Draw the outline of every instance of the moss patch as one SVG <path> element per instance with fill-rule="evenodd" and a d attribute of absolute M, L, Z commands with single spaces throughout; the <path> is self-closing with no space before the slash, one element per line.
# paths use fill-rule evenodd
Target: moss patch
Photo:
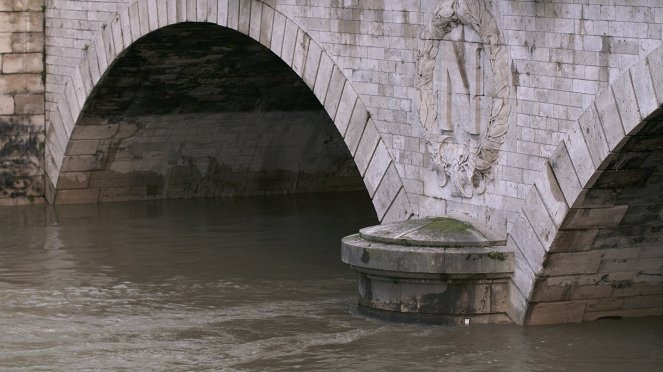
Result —
<path fill-rule="evenodd" d="M 504 253 L 500 252 L 490 252 L 486 255 L 490 258 L 496 260 L 502 261 L 506 260 L 506 256 Z"/>
<path fill-rule="evenodd" d="M 460 233 L 473 231 L 475 230 L 472 225 L 452 218 L 440 217 L 436 217 L 438 218 L 433 218 L 430 224 L 426 225 L 426 229 L 429 229 L 433 231 L 444 233 Z"/>

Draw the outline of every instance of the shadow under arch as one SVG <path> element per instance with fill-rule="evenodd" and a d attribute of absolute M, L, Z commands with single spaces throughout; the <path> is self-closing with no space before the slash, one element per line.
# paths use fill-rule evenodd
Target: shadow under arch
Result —
<path fill-rule="evenodd" d="M 70 169 L 78 181 L 85 182 L 86 162 L 93 162 L 92 154 L 77 154 L 69 139 L 82 138 L 78 124 L 87 101 L 97 84 L 107 72 L 109 67 L 136 41 L 153 31 L 182 22 L 199 22 L 212 23 L 245 34 L 270 50 L 298 75 L 322 105 L 342 137 L 359 171 L 380 220 L 384 222 L 407 219 L 412 215 L 410 203 L 393 160 L 368 112 L 350 83 L 326 52 L 298 25 L 276 10 L 260 1 L 240 1 L 238 10 L 224 1 L 177 2 L 172 0 L 158 2 L 139 0 L 122 9 L 103 29 L 98 31 L 95 40 L 87 49 L 84 57 L 65 84 L 63 92 L 56 95 L 57 110 L 49 112 L 46 158 L 46 171 L 50 184 L 49 201 L 65 202 L 66 197 L 57 198 L 56 189 L 61 189 L 62 168 L 72 164 L 81 164 Z M 78 201 L 98 202 L 94 189 L 86 194 L 79 192 L 83 187 L 77 186 Z"/>

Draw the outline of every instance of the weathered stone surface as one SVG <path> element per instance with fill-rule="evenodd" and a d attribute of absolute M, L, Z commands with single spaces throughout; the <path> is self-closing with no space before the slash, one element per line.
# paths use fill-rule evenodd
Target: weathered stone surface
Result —
<path fill-rule="evenodd" d="M 567 205 L 572 205 L 579 194 L 582 188 L 566 146 L 564 142 L 558 146 L 555 152 L 550 159 L 550 166 L 557 180 L 566 200 Z"/>
<path fill-rule="evenodd" d="M 378 311 L 387 311 L 389 317 L 410 315 L 409 319 L 423 320 L 422 315 L 436 322 L 456 322 L 456 316 L 495 322 L 494 318 L 486 319 L 481 316 L 500 312 L 506 321 L 507 306 L 507 279 L 514 268 L 513 256 L 501 242 L 491 241 L 469 224 L 448 218 L 438 218 L 402 222 L 361 229 L 361 233 L 345 237 L 342 242 L 342 260 L 359 273 L 359 305 L 374 314 Z"/>
<path fill-rule="evenodd" d="M 586 306 L 584 301 L 567 301 L 565 302 L 544 302 L 534 304 L 531 308 L 526 324 L 531 325 L 559 324 L 560 323 L 577 323 L 583 321 L 583 314 Z"/>
<path fill-rule="evenodd" d="M 267 46 L 290 68 L 303 75 L 303 85 L 309 88 L 337 122 L 360 173 L 366 176 L 374 203 L 384 219 L 409 218 L 411 213 L 436 216 L 460 211 L 480 221 L 487 209 L 508 216 L 511 227 L 521 222 L 514 215 L 525 206 L 532 225 L 513 230 L 523 260 L 535 262 L 549 241 L 542 205 L 557 229 L 565 218 L 574 231 L 562 229 L 551 243 L 550 253 L 610 249 L 611 260 L 628 257 L 624 267 L 651 269 L 641 255 L 657 257 L 653 247 L 659 246 L 663 179 L 660 107 L 663 102 L 661 27 L 663 5 L 652 1 L 620 3 L 618 11 L 595 12 L 594 5 L 556 3 L 554 12 L 539 13 L 537 2 L 460 0 L 452 15 L 443 12 L 449 4 L 442 1 L 388 3 L 375 8 L 358 1 L 334 4 L 272 0 L 166 0 L 53 2 L 42 12 L 43 1 L 3 2 L 0 19 L 0 121 L 26 127 L 20 135 L 0 136 L 0 144 L 12 150 L 2 154 L 3 165 L 25 158 L 26 174 L 43 174 L 57 182 L 70 139 L 100 140 L 104 156 L 116 156 L 109 148 L 120 150 L 115 168 L 130 172 L 170 163 L 177 170 L 172 194 L 202 195 L 186 177 L 200 177 L 214 162 L 202 159 L 212 151 L 206 142 L 182 147 L 184 155 L 168 160 L 167 142 L 174 144 L 194 127 L 201 116 L 191 115 L 171 131 L 160 127 L 150 131 L 97 107 L 96 123 L 85 122 L 92 88 L 105 89 L 103 76 L 107 67 L 132 54 L 124 49 L 153 29 L 156 34 L 181 21 L 211 22 L 251 36 L 255 44 L 247 44 L 243 55 L 233 43 L 211 43 L 205 54 L 185 56 L 197 62 L 200 77 L 191 79 L 170 69 L 144 71 L 145 90 L 158 92 L 159 85 L 178 85 L 197 93 L 159 103 L 168 94 L 143 95 L 120 83 L 125 95 L 112 102 L 156 125 L 162 107 L 184 110 L 179 114 L 205 114 L 220 101 L 243 110 L 271 111 L 281 102 L 304 102 L 307 95 L 294 95 L 288 81 L 264 85 L 272 69 L 249 67 L 244 79 L 256 78 L 251 94 L 283 87 L 278 100 L 262 100 L 249 108 L 252 95 L 237 94 L 231 83 L 223 85 L 209 63 L 218 49 L 226 48 L 225 59 L 236 61 L 222 74 L 237 77 L 236 65 L 249 66 L 258 59 L 255 47 Z M 493 171 L 482 178 L 473 172 L 454 178 L 472 189 L 472 193 L 447 193 L 429 155 L 434 152 L 473 155 L 462 147 L 438 149 L 432 143 L 450 144 L 443 138 L 451 133 L 423 128 L 419 102 L 438 108 L 446 107 L 446 97 L 458 104 L 429 117 L 425 124 L 472 123 L 453 131 L 466 143 L 478 143 L 490 123 L 485 114 L 496 115 L 506 130 L 490 131 L 485 138 L 498 138 L 480 153 L 458 162 L 460 173 L 481 163 L 477 173 L 485 174 L 485 158 L 494 161 Z M 460 25 L 450 28 L 448 39 L 427 50 L 440 36 L 420 37 L 422 29 L 448 31 L 429 22 L 435 12 L 446 21 L 483 9 L 496 24 Z M 100 191 L 97 201 L 155 197 L 153 184 L 125 187 L 116 185 Z M 154 41 L 171 61 L 179 60 L 167 41 L 182 40 L 181 47 L 198 42 L 187 30 Z M 597 214 L 629 206 L 621 221 L 605 219 L 601 234 L 597 239 Z M 264 146 L 264 141 L 244 143 L 245 149 L 232 162 L 248 162 L 251 146 Z M 283 173 L 269 173 L 268 182 L 287 188 Z M 23 184 L 12 179 L 3 184 L 9 196 Z M 522 317 L 526 298 L 509 295 Z M 269 163 L 292 155 L 284 150 L 266 157 Z M 489 95 L 500 98 L 494 113 L 486 109 Z M 518 276 L 519 286 L 525 288 L 524 280 L 536 280 L 537 273 Z M 444 65 L 431 69 L 420 62 L 439 59 Z M 129 144 L 138 133 L 155 141 Z M 313 180 L 301 175 L 296 185 L 314 185 Z M 497 35 L 503 41 L 493 46 L 484 35 Z M 148 49 L 141 49 L 143 62 L 154 60 Z M 98 127 L 84 134 L 77 126 L 91 124 Z M 540 198 L 527 197 L 533 183 Z M 649 280 L 661 271 L 657 269 L 642 275 Z M 78 148 L 82 155 L 94 155 L 91 148 Z M 506 69 L 485 68 L 508 61 Z M 618 263 L 606 261 L 606 268 L 619 269 Z M 635 247 L 640 247 L 640 257 L 629 257 Z M 371 167 L 377 149 L 380 166 Z M 459 108 L 478 107 L 478 111 L 459 112 Z M 428 90 L 444 94 L 421 97 Z M 595 222 L 581 222 L 587 212 Z M 37 148 L 21 153 L 21 145 Z M 562 139 L 565 149 L 553 151 Z M 348 169 L 339 163 L 333 173 Z M 260 156 L 253 159 L 252 166 L 266 158 Z M 483 56 L 508 56 L 485 60 Z M 491 81 L 503 81 L 491 89 Z"/>
<path fill-rule="evenodd" d="M 541 275 L 548 276 L 557 276 L 579 274 L 589 274 L 598 272 L 603 252 L 595 250 L 584 252 L 558 253 L 547 255 L 546 261 L 543 263 L 544 268 Z"/>
<path fill-rule="evenodd" d="M 597 96 L 595 103 L 597 110 L 608 145 L 610 151 L 618 150 L 620 145 L 623 144 L 625 133 L 619 114 L 612 89 L 607 89 Z"/>
<path fill-rule="evenodd" d="M 535 183 L 535 187 L 544 203 L 546 209 L 556 226 L 560 226 L 568 210 L 568 206 L 555 176 L 551 168 L 549 163 L 545 163 L 542 173 Z"/>
<path fill-rule="evenodd" d="M 604 208 L 571 209 L 561 227 L 565 229 L 580 229 L 603 228 L 616 227 L 624 216 L 628 209 L 628 206 L 623 205 L 614 207 Z"/>

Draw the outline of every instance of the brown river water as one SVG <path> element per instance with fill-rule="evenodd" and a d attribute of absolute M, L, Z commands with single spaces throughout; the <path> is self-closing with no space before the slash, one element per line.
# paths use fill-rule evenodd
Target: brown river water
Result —
<path fill-rule="evenodd" d="M 593 323 L 525 328 L 513 325 L 438 326 L 390 323 L 365 317 L 356 311 L 356 286 L 354 273 L 340 262 L 340 237 L 377 222 L 366 195 L 350 193 L 226 200 L 180 200 L 76 206 L 0 208 L 0 371 L 77 371 L 81 370 L 174 371 L 597 371 L 663 371 L 663 318 L 604 320 Z"/>

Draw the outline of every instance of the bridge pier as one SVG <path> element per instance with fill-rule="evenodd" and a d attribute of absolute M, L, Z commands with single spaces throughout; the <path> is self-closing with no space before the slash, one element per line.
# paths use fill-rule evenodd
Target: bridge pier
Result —
<path fill-rule="evenodd" d="M 439 324 L 499 323 L 510 322 L 508 315 L 508 283 L 514 269 L 514 255 L 506 246 L 506 239 L 489 231 L 481 232 L 470 224 L 453 218 L 426 218 L 375 226 L 361 229 L 359 233 L 342 238 L 341 259 L 358 273 L 359 308 L 362 312 L 390 320 Z"/>

